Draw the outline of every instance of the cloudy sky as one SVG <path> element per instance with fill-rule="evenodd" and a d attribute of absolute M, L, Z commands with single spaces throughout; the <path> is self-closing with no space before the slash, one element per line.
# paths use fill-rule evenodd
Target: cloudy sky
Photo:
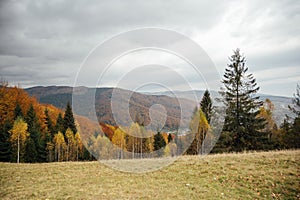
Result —
<path fill-rule="evenodd" d="M 218 72 L 222 75 L 228 62 L 228 58 L 234 49 L 239 48 L 246 57 L 250 72 L 254 74 L 261 88 L 260 93 L 277 95 L 292 96 L 295 92 L 296 84 L 300 82 L 300 1 L 296 0 L 260 1 L 251 0 L 247 1 L 183 1 L 140 1 L 136 0 L 128 1 L 73 1 L 23 1 L 0 1 L 0 77 L 12 84 L 19 84 L 23 87 L 28 87 L 40 85 L 74 85 L 75 78 L 80 67 L 87 55 L 98 45 L 117 34 L 135 29 L 146 27 L 153 27 L 172 30 L 184 35 L 196 42 L 204 50 L 214 63 Z M 118 70 L 121 65 L 126 68 L 126 63 L 133 67 L 133 60 L 145 61 L 145 65 L 149 64 L 149 60 L 157 57 L 156 64 L 167 63 L 166 59 L 170 58 L 169 65 L 178 67 L 186 65 L 170 55 L 149 51 L 145 51 L 139 54 L 135 53 L 123 58 L 116 62 L 103 84 L 109 86 L 114 86 L 114 76 L 122 76 Z M 152 68 L 157 79 L 166 77 L 165 73 L 157 73 L 157 66 Z M 197 82 L 194 80 L 193 89 L 204 89 L 200 80 L 198 84 L 200 88 L 197 88 Z M 85 75 L 86 85 L 91 86 L 89 82 L 89 75 Z M 132 73 L 129 81 L 135 79 Z M 144 71 L 136 69 L 136 73 L 140 73 Z M 186 76 L 189 76 L 188 70 L 185 70 Z M 176 90 L 176 81 L 173 82 Z M 145 36 L 145 40 L 150 38 Z M 177 89 L 182 89 L 179 85 Z"/>

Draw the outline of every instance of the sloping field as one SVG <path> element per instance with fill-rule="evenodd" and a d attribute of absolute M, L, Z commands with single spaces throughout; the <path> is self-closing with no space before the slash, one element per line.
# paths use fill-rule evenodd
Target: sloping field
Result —
<path fill-rule="evenodd" d="M 210 155 L 203 158 L 196 156 L 185 156 L 181 157 L 173 164 L 161 170 L 153 172 L 138 174 L 119 172 L 105 166 L 96 162 L 75 162 L 32 164 L 24 164 L 0 163 L 0 199 L 300 199 L 300 150 L 286 151 L 231 154 Z M 136 162 L 143 162 L 143 160 L 136 160 Z"/>

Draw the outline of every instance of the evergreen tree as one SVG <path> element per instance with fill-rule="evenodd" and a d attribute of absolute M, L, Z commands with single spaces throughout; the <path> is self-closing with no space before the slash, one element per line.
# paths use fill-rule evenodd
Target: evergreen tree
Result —
<path fill-rule="evenodd" d="M 290 148 L 300 148 L 300 86 L 298 85 L 297 84 L 296 93 L 295 95 L 294 93 L 293 105 L 290 105 L 289 107 L 292 112 L 296 114 L 296 116 L 289 131 L 288 131 L 284 137 L 285 142 L 287 147 Z"/>
<path fill-rule="evenodd" d="M 172 134 L 168 134 L 168 143 L 170 143 L 171 142 L 173 138 L 172 139 Z"/>
<path fill-rule="evenodd" d="M 286 143 L 288 144 L 288 148 L 300 148 L 300 115 L 296 117 L 292 125 L 292 127 L 290 131 L 289 131 L 285 137 L 286 139 Z"/>
<path fill-rule="evenodd" d="M 158 151 L 158 155 L 160 156 L 164 153 L 162 152 L 164 151 L 160 150 L 166 146 L 166 143 L 161 133 L 159 131 L 158 133 L 154 135 L 154 151 Z"/>
<path fill-rule="evenodd" d="M 27 122 L 28 126 L 28 131 L 30 134 L 30 139 L 34 142 L 35 146 L 35 148 L 26 148 L 31 152 L 26 152 L 26 156 L 25 160 L 29 160 L 32 162 L 43 162 L 46 160 L 45 153 L 46 155 L 46 150 L 44 146 L 43 144 L 42 146 L 41 129 L 40 124 L 39 124 L 37 116 L 32 104 L 31 104 L 29 109 L 26 115 L 25 121 Z M 32 155 L 37 155 L 36 159 L 34 161 L 33 158 L 28 158 Z"/>
<path fill-rule="evenodd" d="M 65 132 L 69 127 L 75 135 L 76 131 L 77 133 L 77 129 L 76 127 L 74 118 L 73 114 L 72 109 L 69 102 L 68 101 L 64 116 L 64 134 Z"/>
<path fill-rule="evenodd" d="M 64 130 L 64 121 L 61 113 L 59 113 L 56 121 L 55 130 L 55 134 L 59 132 L 61 132 L 61 134 Z"/>
<path fill-rule="evenodd" d="M 3 126 L 1 126 L 0 135 L 0 162 L 7 162 L 11 161 L 11 145 L 9 141 L 10 133 L 9 135 L 9 130 L 13 129 L 12 128 L 12 124 L 8 121 L 10 120 L 6 120 Z"/>
<path fill-rule="evenodd" d="M 209 124 L 211 120 L 212 110 L 212 102 L 209 91 L 207 89 L 204 93 L 203 97 L 200 103 L 200 107 L 203 112 L 204 113 L 206 118 Z"/>
<path fill-rule="evenodd" d="M 36 147 L 35 143 L 32 138 L 29 137 L 26 141 L 26 145 L 25 150 L 26 154 L 25 155 L 25 162 L 32 163 L 33 163 L 37 162 L 38 158 L 36 157 L 38 157 L 36 149 Z"/>
<path fill-rule="evenodd" d="M 44 112 L 45 116 L 45 123 L 48 130 L 50 134 L 50 141 L 53 139 L 55 132 L 52 122 L 52 121 L 49 115 L 47 107 Z"/>
<path fill-rule="evenodd" d="M 19 103 L 20 102 L 17 102 L 14 112 L 14 120 L 18 118 L 16 117 L 24 117 L 21 107 Z"/>
<path fill-rule="evenodd" d="M 288 106 L 291 111 L 298 116 L 300 116 L 300 85 L 297 84 L 296 93 L 295 95 L 294 93 L 293 104 L 294 105 L 290 105 Z"/>
<path fill-rule="evenodd" d="M 266 134 L 260 131 L 264 128 L 264 119 L 257 117 L 259 113 L 259 108 L 262 104 L 262 102 L 258 100 L 259 96 L 254 95 L 258 92 L 259 88 L 253 75 L 251 74 L 247 74 L 248 69 L 245 65 L 245 58 L 240 53 L 238 48 L 231 57 L 230 62 L 225 70 L 223 81 L 224 87 L 221 92 L 220 92 L 224 99 L 224 103 L 226 107 L 226 113 L 223 131 L 229 133 L 230 140 L 229 143 L 231 144 L 230 151 L 238 151 L 256 149 L 262 149 L 267 138 Z"/>
<path fill-rule="evenodd" d="M 290 139 L 289 138 L 290 133 L 291 129 L 291 124 L 289 122 L 288 117 L 287 115 L 284 119 L 284 120 L 280 127 L 281 143 L 281 145 L 280 146 L 284 148 L 289 148 Z"/>
<path fill-rule="evenodd" d="M 83 156 L 82 160 L 91 161 L 96 160 L 86 147 L 83 147 Z"/>

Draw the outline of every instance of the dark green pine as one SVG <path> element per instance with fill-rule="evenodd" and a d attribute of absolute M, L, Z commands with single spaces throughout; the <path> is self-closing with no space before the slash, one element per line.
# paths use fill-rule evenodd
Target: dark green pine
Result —
<path fill-rule="evenodd" d="M 77 128 L 76 127 L 74 118 L 73 114 L 72 109 L 69 102 L 68 101 L 67 106 L 65 111 L 64 120 L 64 134 L 68 127 L 69 128 L 70 128 L 74 134 L 77 132 Z"/>
<path fill-rule="evenodd" d="M 41 127 L 38 121 L 35 110 L 34 109 L 32 103 L 27 113 L 25 118 L 26 122 L 28 125 L 28 131 L 30 134 L 30 139 L 34 142 L 35 148 L 32 147 L 28 148 L 28 152 L 26 152 L 25 156 L 25 160 L 29 160 L 32 162 L 43 162 L 46 160 L 45 153 L 46 155 L 46 150 L 43 144 L 44 141 L 42 141 L 43 139 L 41 136 Z M 36 158 L 28 158 L 33 155 L 37 155 Z"/>
<path fill-rule="evenodd" d="M 10 135 L 8 131 L 11 130 L 12 126 L 12 125 L 7 119 L 1 127 L 0 130 L 0 162 L 7 162 L 11 161 L 11 146 L 9 140 Z"/>
<path fill-rule="evenodd" d="M 53 139 L 55 132 L 55 128 L 54 130 L 53 124 L 48 112 L 48 111 L 47 107 L 44 112 L 45 116 L 45 124 L 50 134 L 50 140 L 52 140 L 52 137 Z"/>
<path fill-rule="evenodd" d="M 57 118 L 55 128 L 54 127 L 55 134 L 59 132 L 64 133 L 64 121 L 61 113 L 59 113 Z"/>
<path fill-rule="evenodd" d="M 163 154 L 162 149 L 163 148 L 166 146 L 166 143 L 161 133 L 159 131 L 158 133 L 154 135 L 154 150 L 159 152 L 158 153 L 159 156 Z"/>
<path fill-rule="evenodd" d="M 212 102 L 209 91 L 207 90 L 205 90 L 203 97 L 200 103 L 200 107 L 203 112 L 204 113 L 206 118 L 209 124 L 211 120 L 212 110 Z"/>
<path fill-rule="evenodd" d="M 225 73 L 222 82 L 224 86 L 223 90 L 220 92 L 223 97 L 225 106 L 226 106 L 225 121 L 223 129 L 223 133 L 226 133 L 226 137 L 221 136 L 216 146 L 216 150 L 221 147 L 217 145 L 227 144 L 231 146 L 225 146 L 224 151 L 234 151 L 253 150 L 264 149 L 265 143 L 267 140 L 267 135 L 261 131 L 265 125 L 264 119 L 258 118 L 259 109 L 262 103 L 256 93 L 258 92 L 259 88 L 253 75 L 251 74 L 247 74 L 248 68 L 245 64 L 245 58 L 240 53 L 238 48 L 231 57 L 230 62 L 225 70 Z M 223 138 L 227 141 L 222 141 Z"/>
<path fill-rule="evenodd" d="M 21 106 L 20 105 L 18 101 L 16 104 L 16 106 L 14 110 L 14 120 L 18 118 L 16 117 L 22 117 L 23 118 L 24 117 Z"/>

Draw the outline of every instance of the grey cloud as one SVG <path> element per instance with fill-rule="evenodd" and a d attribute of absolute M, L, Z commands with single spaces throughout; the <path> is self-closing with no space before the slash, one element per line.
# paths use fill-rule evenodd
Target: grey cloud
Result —
<path fill-rule="evenodd" d="M 300 39 L 300 29 L 298 25 L 300 18 L 300 1 L 267 1 L 263 3 L 259 1 L 202 1 L 190 0 L 182 2 L 176 1 L 164 1 L 160 0 L 152 1 L 124 1 L 120 0 L 106 1 L 41 1 L 34 0 L 12 1 L 5 0 L 0 2 L 0 74 L 9 81 L 24 83 L 25 86 L 55 84 L 68 85 L 73 83 L 78 68 L 85 57 L 96 44 L 120 32 L 143 27 L 158 27 L 171 29 L 185 34 L 189 36 L 196 30 L 202 33 L 208 33 L 216 27 L 225 25 L 229 26 L 228 33 L 228 38 L 224 37 L 222 32 L 216 34 L 217 38 L 213 39 L 210 45 L 213 52 L 221 48 L 227 48 L 234 49 L 235 47 L 222 46 L 226 40 L 234 40 L 243 49 L 243 45 L 248 43 L 261 44 L 259 52 L 251 52 L 246 56 L 251 70 L 256 71 L 261 69 L 280 68 L 287 66 L 300 66 L 299 53 L 300 45 L 287 44 L 284 48 L 271 51 L 267 47 L 274 48 L 292 39 L 297 43 Z M 219 55 L 215 59 L 226 66 L 227 58 L 232 52 L 227 52 Z M 152 35 L 144 35 L 148 40 Z M 31 77 L 29 82 L 27 75 Z"/>

